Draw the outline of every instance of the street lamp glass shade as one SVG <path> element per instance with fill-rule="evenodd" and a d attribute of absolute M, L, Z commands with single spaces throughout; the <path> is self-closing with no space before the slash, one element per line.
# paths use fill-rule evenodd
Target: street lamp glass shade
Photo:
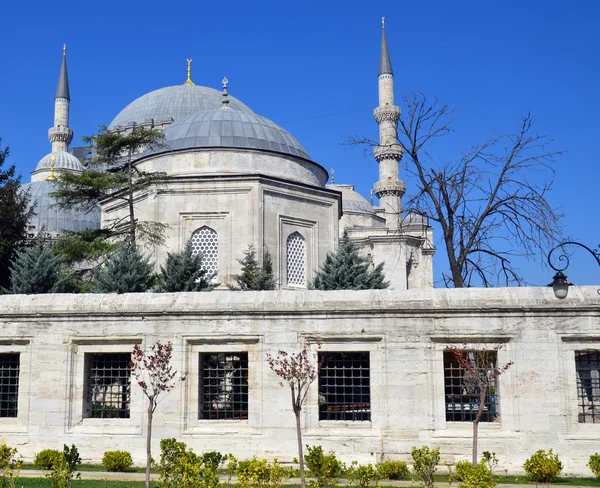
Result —
<path fill-rule="evenodd" d="M 572 283 L 569 283 L 566 275 L 560 271 L 558 271 L 553 278 L 553 282 L 548 285 L 552 287 L 556 298 L 563 299 L 567 297 L 568 293 L 569 285 L 572 285 Z"/>

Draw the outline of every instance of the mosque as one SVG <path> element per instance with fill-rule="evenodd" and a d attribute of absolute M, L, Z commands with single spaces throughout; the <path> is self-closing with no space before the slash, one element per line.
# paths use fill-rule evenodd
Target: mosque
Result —
<path fill-rule="evenodd" d="M 148 348 L 157 341 L 173 343 L 172 367 L 185 378 L 160 403 L 154 415 L 152 450 L 157 459 L 160 438 L 176 437 L 198 452 L 217 450 L 245 460 L 257 456 L 291 463 L 297 455 L 296 427 L 288 389 L 280 387 L 280 379 L 268 366 L 267 355 L 280 351 L 297 352 L 306 342 L 318 343 L 319 372 L 308 393 L 301 415 L 304 444 L 334 451 L 341 460 L 368 463 L 390 459 L 410 462 L 412 446 L 438 447 L 448 464 L 471 458 L 472 422 L 480 407 L 471 377 L 462 371 L 448 347 L 491 351 L 491 367 L 512 364 L 488 390 L 479 429 L 479 449 L 497 454 L 500 472 L 523 474 L 522 463 L 538 449 L 553 449 L 564 465 L 563 474 L 591 476 L 586 464 L 597 448 L 600 434 L 600 304 L 596 287 L 572 287 L 567 298 L 559 301 L 547 287 L 438 289 L 432 286 L 433 229 L 417 215 L 402 216 L 401 200 L 405 187 L 398 172 L 403 150 L 394 141 L 400 110 L 394 103 L 394 76 L 384 30 L 381 45 L 378 79 L 379 103 L 374 112 L 380 138 L 374 152 L 380 175 L 373 188 L 379 204 L 375 207 L 350 186 L 328 181 L 328 174 L 291 134 L 228 94 L 226 79 L 221 90 L 193 85 L 190 69 L 183 85 L 160 88 L 135 100 L 116 115 L 108 130 L 127 134 L 135 125 L 163 129 L 168 147 L 141 153 L 135 163 L 146 171 L 163 171 L 174 177 L 167 184 L 138 194 L 136 201 L 138 219 L 169 224 L 164 246 L 145 249 L 160 264 L 168 251 L 180 250 L 190 240 L 220 283 L 229 284 L 248 245 L 271 251 L 279 289 L 261 292 L 216 291 L 202 293 L 0 295 L 0 428 L 3 443 L 16 447 L 28 462 L 41 450 L 75 444 L 85 462 L 99 463 L 106 450 L 130 450 L 136 465 L 144 464 L 147 400 L 130 372 L 131 353 L 136 344 Z M 74 135 L 69 126 L 70 94 L 64 51 L 55 100 L 54 126 L 48 132 L 53 151 L 41 159 L 28 184 L 36 204 L 35 230 L 57 235 L 65 231 L 91 229 L 125 214 L 121 201 L 109 198 L 90 214 L 57 210 L 50 195 L 59 172 L 83 172 L 90 148 L 68 148 Z M 355 291 L 305 290 L 327 253 L 335 250 L 344 228 L 374 265 L 382 262 L 391 289 Z"/>
<path fill-rule="evenodd" d="M 268 249 L 273 258 L 276 282 L 280 288 L 306 288 L 328 252 L 334 251 L 344 228 L 374 266 L 383 261 L 385 274 L 393 289 L 426 288 L 432 286 L 432 230 L 424 219 L 416 215 L 402 216 L 401 199 L 406 187 L 398 174 L 402 149 L 396 142 L 396 128 L 401 111 L 394 103 L 394 77 L 386 37 L 383 29 L 378 79 L 379 104 L 374 113 L 381 137 L 373 153 L 379 167 L 379 179 L 372 188 L 380 203 L 377 208 L 347 184 L 328 183 L 328 173 L 321 164 L 314 161 L 296 138 L 274 122 L 261 116 L 228 93 L 226 78 L 221 91 L 193 84 L 189 59 L 187 80 L 181 85 L 160 88 L 136 99 L 117 114 L 107 129 L 124 135 L 137 126 L 163 130 L 167 144 L 159 150 L 142 152 L 134 164 L 144 172 L 162 171 L 174 178 L 159 188 L 151 188 L 136 197 L 136 218 L 141 221 L 157 221 L 168 225 L 165 245 L 146 249 L 157 264 L 163 263 L 167 252 L 182 250 L 190 238 L 195 252 L 203 253 L 205 266 L 222 285 L 231 284 L 240 267 L 239 261 L 250 244 L 257 250 Z M 31 177 L 30 188 L 37 215 L 32 223 L 34 233 L 44 230 L 54 236 L 63 232 L 98 228 L 101 224 L 124 217 L 128 210 L 118 198 L 104 200 L 100 209 L 87 213 L 60 210 L 52 205 L 55 176 L 62 172 L 83 172 L 86 157 L 92 148 L 68 148 L 74 136 L 69 126 L 70 96 L 65 47 L 55 97 L 54 126 L 47 132 L 53 151 L 41 159 Z"/>

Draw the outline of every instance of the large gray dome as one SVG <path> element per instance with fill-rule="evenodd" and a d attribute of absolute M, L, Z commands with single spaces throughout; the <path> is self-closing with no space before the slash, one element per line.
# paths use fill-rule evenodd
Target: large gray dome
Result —
<path fill-rule="evenodd" d="M 31 203 L 36 204 L 35 211 L 35 215 L 30 220 L 30 224 L 34 233 L 40 232 L 45 225 L 45 232 L 55 234 L 67 231 L 80 231 L 100 228 L 101 212 L 99 207 L 87 213 L 73 210 L 62 210 L 54 206 L 55 200 L 49 195 L 56 190 L 56 186 L 50 181 L 42 180 L 23 185 L 25 190 L 29 189 L 31 193 Z"/>
<path fill-rule="evenodd" d="M 171 119 L 178 121 L 192 114 L 203 111 L 218 109 L 222 104 L 223 93 L 208 87 L 194 85 L 177 85 L 159 89 L 146 94 L 133 101 L 120 112 L 109 125 L 109 129 L 115 129 L 120 126 L 125 127 L 130 126 L 134 123 L 141 124 L 154 120 L 156 123 L 165 122 Z M 230 107 L 245 113 L 253 113 L 251 109 L 241 102 L 233 97 L 229 96 Z"/>
<path fill-rule="evenodd" d="M 197 113 L 189 116 L 165 128 L 164 132 L 166 137 L 167 144 L 171 150 L 176 150 L 192 148 L 223 148 L 252 149 L 270 151 L 294 156 L 310 160 L 310 156 L 297 140 L 288 132 L 271 121 L 258 115 L 229 108 L 220 109 Z"/>

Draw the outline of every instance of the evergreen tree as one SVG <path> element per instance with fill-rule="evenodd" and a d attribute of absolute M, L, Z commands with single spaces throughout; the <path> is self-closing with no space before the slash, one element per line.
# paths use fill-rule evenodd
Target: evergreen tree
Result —
<path fill-rule="evenodd" d="M 199 291 L 212 289 L 209 283 L 211 276 L 208 275 L 206 270 L 202 265 L 203 258 L 201 254 L 193 255 L 193 250 L 189 240 L 183 252 L 177 253 L 168 253 L 165 266 L 161 266 L 161 270 L 158 279 L 159 283 L 158 290 L 164 292 Z"/>
<path fill-rule="evenodd" d="M 265 248 L 263 259 L 263 267 L 259 266 L 253 246 L 248 246 L 248 248 L 244 253 L 244 258 L 237 261 L 242 265 L 241 274 L 233 276 L 238 286 L 233 288 L 242 291 L 256 291 L 271 290 L 275 289 L 275 282 L 273 273 L 272 260 L 269 251 Z"/>
<path fill-rule="evenodd" d="M 164 136 L 163 131 L 136 127 L 129 134 L 119 134 L 107 131 L 106 127 L 101 127 L 100 132 L 93 136 L 84 138 L 85 142 L 93 144 L 97 155 L 88 162 L 88 169 L 80 174 L 65 172 L 60 174 L 57 183 L 58 190 L 52 194 L 59 208 L 89 211 L 97 207 L 101 201 L 107 198 L 114 198 L 125 202 L 128 213 L 125 218 L 105 219 L 101 230 L 66 234 L 61 247 L 70 258 L 77 258 L 81 260 L 92 260 L 100 254 L 112 252 L 109 242 L 129 242 L 134 246 L 139 238 L 153 245 L 163 244 L 166 224 L 152 221 L 142 221 L 136 217 L 134 201 L 138 194 L 155 185 L 159 185 L 168 180 L 168 176 L 161 172 L 145 172 L 136 167 L 135 161 L 145 149 L 157 149 L 164 146 Z"/>
<path fill-rule="evenodd" d="M 38 240 L 32 247 L 25 247 L 18 251 L 11 267 L 12 274 L 11 291 L 16 294 L 34 294 L 70 292 L 71 275 L 62 273 L 62 258 L 53 252 L 52 246 L 42 240 Z"/>
<path fill-rule="evenodd" d="M 125 293 L 144 292 L 151 288 L 154 282 L 155 277 L 153 273 L 153 267 L 148 258 L 143 256 L 141 252 L 136 246 L 126 243 L 108 259 L 104 267 L 99 269 L 94 273 L 95 283 L 95 291 L 99 293 Z"/>
<path fill-rule="evenodd" d="M 5 170 L 1 169 L 10 152 L 8 147 L 2 149 L 1 144 L 2 139 L 0 137 L 0 290 L 10 288 L 10 268 L 11 262 L 15 258 L 17 249 L 26 239 L 29 218 L 34 214 L 34 208 L 29 208 L 30 194 L 22 190 L 20 176 L 15 176 L 15 166 L 11 165 Z"/>
<path fill-rule="evenodd" d="M 317 273 L 310 287 L 321 290 L 349 290 L 382 289 L 389 287 L 389 282 L 385 281 L 382 262 L 371 271 L 369 261 L 360 255 L 357 247 L 350 239 L 347 230 L 345 230 L 340 245 L 335 253 L 328 253 L 322 267 Z"/>
<path fill-rule="evenodd" d="M 256 290 L 275 290 L 276 284 L 274 276 L 272 258 L 269 250 L 265 247 L 263 258 L 263 265 L 260 270 L 259 274 L 257 278 L 257 283 Z"/>

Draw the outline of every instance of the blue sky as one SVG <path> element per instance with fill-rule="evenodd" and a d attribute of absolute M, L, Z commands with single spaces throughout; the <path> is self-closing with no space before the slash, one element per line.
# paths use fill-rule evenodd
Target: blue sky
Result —
<path fill-rule="evenodd" d="M 417 90 L 457 107 L 455 133 L 440 144 L 441 158 L 456 158 L 462 150 L 493 135 L 514 130 L 521 116 L 531 110 L 539 131 L 555 139 L 551 149 L 567 151 L 556 163 L 556 180 L 549 200 L 565 213 L 566 233 L 592 247 L 600 243 L 597 195 L 600 179 L 598 147 L 600 95 L 599 36 L 600 1 L 424 1 L 414 2 L 316 1 L 140 2 L 102 3 L 65 0 L 61 2 L 7 2 L 3 9 L 0 51 L 3 67 L 0 79 L 0 135 L 11 148 L 10 162 L 15 162 L 26 183 L 40 158 L 51 151 L 46 132 L 53 122 L 53 100 L 64 41 L 67 45 L 71 100 L 71 124 L 76 139 L 93 133 L 99 124 L 108 123 L 132 100 L 154 89 L 185 82 L 187 58 L 193 58 L 193 82 L 220 89 L 222 76 L 229 78 L 229 92 L 257 112 L 287 129 L 303 144 L 313 159 L 328 169 L 335 168 L 335 183 L 352 183 L 365 197 L 378 177 L 376 162 L 360 150 L 343 144 L 350 135 L 375 138 L 378 130 L 371 113 L 377 104 L 377 74 L 380 39 L 380 17 L 385 15 L 398 103 L 404 94 Z M 600 283 L 600 270 L 589 255 L 576 254 L 568 271 L 569 278 L 580 285 Z M 548 284 L 552 273 L 539 262 L 519 262 L 526 279 L 535 284 Z M 444 267 L 442 243 L 436 240 L 439 249 L 436 264 L 437 278 Z"/>

